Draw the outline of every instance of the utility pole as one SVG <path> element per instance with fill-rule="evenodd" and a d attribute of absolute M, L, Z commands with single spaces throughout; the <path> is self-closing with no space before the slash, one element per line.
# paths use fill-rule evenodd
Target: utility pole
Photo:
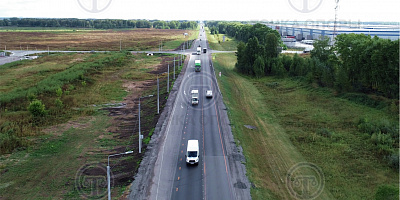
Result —
<path fill-rule="evenodd" d="M 108 156 L 107 169 L 107 184 L 108 196 L 108 200 L 111 200 L 111 183 L 110 185 L 111 180 L 110 169 L 110 165 L 109 163 L 110 157 L 116 156 L 130 154 L 134 152 L 132 151 L 128 151 L 126 152 L 117 154 L 113 154 Z"/>
<path fill-rule="evenodd" d="M 169 73 L 169 62 L 168 65 L 168 76 L 167 89 L 167 93 L 169 93 L 169 76 L 170 78 Z"/>
<path fill-rule="evenodd" d="M 158 79 L 158 73 L 157 75 L 157 114 L 160 114 L 160 83 Z"/>
<path fill-rule="evenodd" d="M 335 17 L 334 28 L 332 42 L 332 46 L 335 41 L 335 38 L 337 34 L 337 16 L 338 6 L 339 0 L 335 0 L 336 5 L 335 10 Z"/>
<path fill-rule="evenodd" d="M 175 56 L 174 59 L 174 78 L 173 78 L 175 81 Z"/>
<path fill-rule="evenodd" d="M 138 116 L 139 118 L 139 153 L 141 153 L 142 143 L 143 135 L 141 133 L 141 121 L 140 123 L 141 116 L 140 118 L 141 114 L 140 116 L 141 111 L 141 107 L 140 100 L 142 98 L 151 97 L 154 95 L 147 95 L 149 96 L 145 96 L 139 97 L 139 106 L 138 104 L 139 110 Z"/>

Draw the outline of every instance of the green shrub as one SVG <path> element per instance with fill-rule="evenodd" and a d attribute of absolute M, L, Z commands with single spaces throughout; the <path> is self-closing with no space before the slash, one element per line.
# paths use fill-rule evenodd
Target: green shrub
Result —
<path fill-rule="evenodd" d="M 398 186 L 390 185 L 388 185 L 384 184 L 386 185 L 380 185 L 377 190 L 375 194 L 375 200 L 398 200 L 399 198 L 399 190 Z"/>
<path fill-rule="evenodd" d="M 32 101 L 28 107 L 28 111 L 35 117 L 41 117 L 46 115 L 45 105 L 39 100 L 35 100 L 33 101 Z"/>
<path fill-rule="evenodd" d="M 316 133 L 319 135 L 326 137 L 332 137 L 333 133 L 329 130 L 325 128 L 321 128 L 323 129 L 318 129 Z"/>
<path fill-rule="evenodd" d="M 63 92 L 61 88 L 59 88 L 56 90 L 56 94 L 59 99 L 61 96 L 62 96 Z"/>
<path fill-rule="evenodd" d="M 58 109 L 62 109 L 64 106 L 62 101 L 58 98 L 55 100 L 55 104 Z"/>
<path fill-rule="evenodd" d="M 37 99 L 37 96 L 33 93 L 28 93 L 27 96 L 28 100 L 31 102 L 36 99 Z"/>
<path fill-rule="evenodd" d="M 16 136 L 13 130 L 11 129 L 4 133 L 1 133 L 0 131 L 0 153 L 2 154 L 7 153 L 11 153 L 15 148 L 26 146 L 26 144 L 23 140 Z"/>
<path fill-rule="evenodd" d="M 399 160 L 399 149 L 398 149 L 395 151 L 389 156 L 387 157 L 388 163 L 390 166 L 391 167 L 394 169 L 399 170 L 399 163 L 400 165 Z"/>

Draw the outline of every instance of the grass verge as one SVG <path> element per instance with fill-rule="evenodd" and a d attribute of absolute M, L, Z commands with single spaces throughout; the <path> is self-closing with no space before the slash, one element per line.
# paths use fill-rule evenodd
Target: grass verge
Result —
<path fill-rule="evenodd" d="M 117 57 L 125 62 L 119 65 L 114 62 L 106 64 L 94 71 L 89 70 L 84 75 L 85 84 L 81 81 L 72 81 L 61 86 L 60 90 L 47 92 L 45 96 L 40 94 L 35 96 L 45 104 L 49 114 L 43 118 L 46 122 L 40 121 L 36 124 L 30 124 L 31 114 L 25 109 L 30 98 L 23 98 L 2 108 L 0 115 L 0 139 L 3 139 L 3 130 L 20 140 L 30 142 L 10 149 L 0 155 L 0 199 L 79 199 L 83 197 L 81 192 L 90 192 L 90 188 L 78 189 L 76 182 L 81 169 L 93 163 L 100 163 L 101 167 L 96 171 L 87 171 L 91 176 L 104 179 L 105 175 L 103 171 L 107 162 L 107 155 L 131 150 L 135 153 L 123 157 L 114 158 L 110 160 L 115 182 L 112 192 L 114 197 L 120 195 L 129 185 L 141 159 L 141 155 L 137 153 L 137 127 L 134 113 L 137 113 L 137 107 L 132 107 L 139 95 L 156 91 L 154 85 L 157 71 L 166 71 L 166 62 L 173 60 L 172 56 L 147 56 L 143 54 L 130 55 L 123 53 L 50 55 L 38 59 L 0 68 L 0 74 L 14 74 L 12 79 L 19 75 L 16 71 L 31 74 L 24 80 L 27 84 L 37 82 L 45 77 L 49 77 L 66 70 L 80 63 L 92 64 L 93 60 L 105 60 Z M 156 121 L 156 99 L 143 99 L 142 114 L 142 132 L 149 141 Z M 165 78 L 163 75 L 160 79 L 160 94 L 163 99 L 167 95 L 166 90 Z M 124 100 L 128 104 L 126 108 L 116 108 L 109 113 L 101 109 L 117 106 Z M 4 90 L 1 94 L 6 94 L 21 86 L 21 84 L 15 84 Z M 44 67 L 46 71 L 44 77 L 36 76 Z M 53 100 L 60 100 L 62 109 L 56 106 Z M 104 184 L 98 188 L 100 192 L 104 192 Z M 0 82 L 0 87 L 6 85 L 8 81 Z M 25 129 L 19 129 L 19 125 L 25 125 Z M 161 109 L 166 101 L 161 100 Z M 36 85 L 28 84 L 27 89 Z M 111 114 L 119 115 L 113 119 Z M 32 134 L 27 129 L 34 129 Z M 85 193 L 90 198 L 95 196 Z M 138 79 L 131 77 L 143 77 Z"/>
<path fill-rule="evenodd" d="M 224 34 L 216 34 L 212 35 L 209 30 L 207 26 L 205 29 L 205 30 L 207 33 L 207 39 L 210 46 L 213 50 L 228 51 L 235 51 L 237 50 L 237 46 L 239 42 L 234 39 L 229 37 Z M 223 42 L 223 38 L 225 35 L 225 42 Z"/>
<path fill-rule="evenodd" d="M 222 77 L 218 79 L 231 122 L 235 140 L 243 147 L 246 160 L 246 167 L 250 181 L 256 186 L 250 190 L 253 199 L 290 199 L 295 198 L 287 191 L 286 176 L 289 169 L 298 162 L 308 162 L 313 163 L 320 167 L 325 177 L 325 187 L 318 199 L 374 199 L 375 193 L 382 185 L 391 185 L 398 188 L 399 174 L 385 162 L 377 157 L 371 149 L 370 136 L 363 133 L 358 132 L 357 125 L 361 116 L 373 120 L 379 120 L 383 119 L 395 123 L 399 118 L 386 110 L 381 110 L 357 104 L 339 97 L 335 97 L 332 91 L 321 88 L 314 88 L 299 81 L 288 79 L 278 79 L 271 77 L 256 79 L 238 74 L 234 69 L 236 58 L 234 54 L 214 54 L 214 65 L 217 73 L 222 72 Z M 251 125 L 257 127 L 256 131 L 248 129 L 243 125 Z"/>

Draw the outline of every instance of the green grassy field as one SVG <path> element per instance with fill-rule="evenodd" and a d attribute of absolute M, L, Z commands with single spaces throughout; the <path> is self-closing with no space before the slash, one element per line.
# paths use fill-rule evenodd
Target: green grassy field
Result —
<path fill-rule="evenodd" d="M 134 173 L 141 159 L 132 145 L 132 140 L 137 141 L 137 135 L 133 134 L 121 139 L 119 131 L 109 132 L 108 129 L 114 125 L 108 112 L 101 110 L 107 103 L 120 103 L 128 94 L 132 98 L 141 94 L 146 95 L 155 92 L 154 85 L 144 85 L 154 82 L 156 75 L 152 71 L 165 69 L 165 60 L 171 60 L 172 55 L 152 56 L 147 56 L 143 54 L 129 55 L 123 53 L 71 54 L 55 54 L 39 58 L 35 60 L 25 60 L 0 66 L 0 96 L 4 97 L 16 91 L 28 90 L 47 78 L 54 77 L 54 81 L 58 74 L 69 70 L 78 69 L 81 65 L 96 67 L 96 70 L 88 69 L 84 76 L 61 86 L 63 92 L 59 97 L 55 90 L 34 95 L 45 104 L 48 114 L 36 123 L 27 108 L 29 104 L 29 98 L 27 97 L 2 105 L 0 113 L 0 141 L 3 152 L 4 137 L 12 136 L 7 144 L 9 149 L 0 155 L 0 199 L 78 199 L 82 198 L 80 191 L 76 187 L 75 181 L 80 168 L 91 163 L 99 163 L 105 166 L 107 162 L 107 155 L 124 147 L 123 151 L 134 150 L 134 155 L 115 160 L 110 164 L 114 165 L 113 173 L 128 173 L 121 170 L 125 163 L 137 163 L 129 167 L 129 173 Z M 143 111 L 146 117 L 142 118 L 142 130 L 147 140 L 152 129 L 153 113 Z M 112 190 L 113 197 L 120 197 L 126 190 L 132 176 L 124 182 L 119 182 Z M 163 75 L 160 82 L 160 90 L 162 97 L 167 95 L 166 91 L 165 76 Z M 152 104 L 147 103 L 145 98 L 142 108 L 155 111 L 155 99 L 150 100 Z M 55 100 L 60 99 L 63 104 L 62 109 L 57 108 Z M 17 144 L 15 148 L 9 145 L 12 141 Z M 162 62 L 164 68 L 159 68 Z"/>
<path fill-rule="evenodd" d="M 223 38 L 224 34 L 218 34 L 212 35 L 209 30 L 207 26 L 205 29 L 205 30 L 207 33 L 207 39 L 210 46 L 213 50 L 228 51 L 236 51 L 238 43 L 236 40 L 225 35 L 225 42 L 223 42 Z"/>
<path fill-rule="evenodd" d="M 214 65 L 217 73 L 221 71 L 223 75 L 218 80 L 233 128 L 234 137 L 243 148 L 246 159 L 246 167 L 250 181 L 254 183 L 255 188 L 251 189 L 252 199 L 294 199 L 289 193 L 285 181 L 288 170 L 295 164 L 299 162 L 308 162 L 316 164 L 322 171 L 326 181 L 322 194 L 316 199 L 373 199 L 379 186 L 388 185 L 399 188 L 399 176 L 397 170 L 392 169 L 384 160 L 379 159 L 372 149 L 369 135 L 358 132 L 357 125 L 360 118 L 367 118 L 374 121 L 387 121 L 391 123 L 397 123 L 398 115 L 386 109 L 377 109 L 355 103 L 335 96 L 335 93 L 331 90 L 311 86 L 297 80 L 268 77 L 257 79 L 238 74 L 234 69 L 236 58 L 234 54 L 215 54 L 214 59 Z M 251 130 L 244 127 L 244 125 L 256 126 L 258 130 Z"/>
<path fill-rule="evenodd" d="M 199 32 L 199 28 L 195 30 L 192 30 L 186 31 L 188 34 L 188 36 L 178 36 L 174 38 L 174 40 L 167 41 L 163 43 L 163 50 L 172 50 L 178 47 L 183 43 L 189 41 L 187 40 L 192 40 L 197 39 Z"/>

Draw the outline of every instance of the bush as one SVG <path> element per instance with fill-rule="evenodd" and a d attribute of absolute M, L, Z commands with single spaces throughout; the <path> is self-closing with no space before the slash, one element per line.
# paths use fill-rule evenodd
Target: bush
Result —
<path fill-rule="evenodd" d="M 14 131 L 12 130 L 13 129 L 9 130 L 5 133 L 0 133 L 0 152 L 1 154 L 6 153 L 10 153 L 16 148 L 20 147 L 25 146 L 25 142 L 15 135 Z"/>
<path fill-rule="evenodd" d="M 63 107 L 64 106 L 62 101 L 58 98 L 55 100 L 55 104 L 58 109 L 62 109 Z"/>
<path fill-rule="evenodd" d="M 386 185 L 386 184 L 384 185 L 380 185 L 377 190 L 375 194 L 375 200 L 398 200 L 399 198 L 399 188 L 396 186 L 390 185 Z"/>
<path fill-rule="evenodd" d="M 28 107 L 28 111 L 35 117 L 41 117 L 46 115 L 45 105 L 39 100 L 35 100 L 33 101 L 32 101 Z"/>
<path fill-rule="evenodd" d="M 61 96 L 62 96 L 63 92 L 61 88 L 59 88 L 56 90 L 56 94 L 59 99 Z"/>
<path fill-rule="evenodd" d="M 323 129 L 318 129 L 317 132 L 317 134 L 325 137 L 332 137 L 333 133 L 329 130 L 325 128 L 321 128 Z"/>
<path fill-rule="evenodd" d="M 396 150 L 394 154 L 393 152 L 390 156 L 387 157 L 388 163 L 390 166 L 391 167 L 394 169 L 399 170 L 399 152 L 398 154 L 399 149 L 398 148 L 396 153 Z"/>

